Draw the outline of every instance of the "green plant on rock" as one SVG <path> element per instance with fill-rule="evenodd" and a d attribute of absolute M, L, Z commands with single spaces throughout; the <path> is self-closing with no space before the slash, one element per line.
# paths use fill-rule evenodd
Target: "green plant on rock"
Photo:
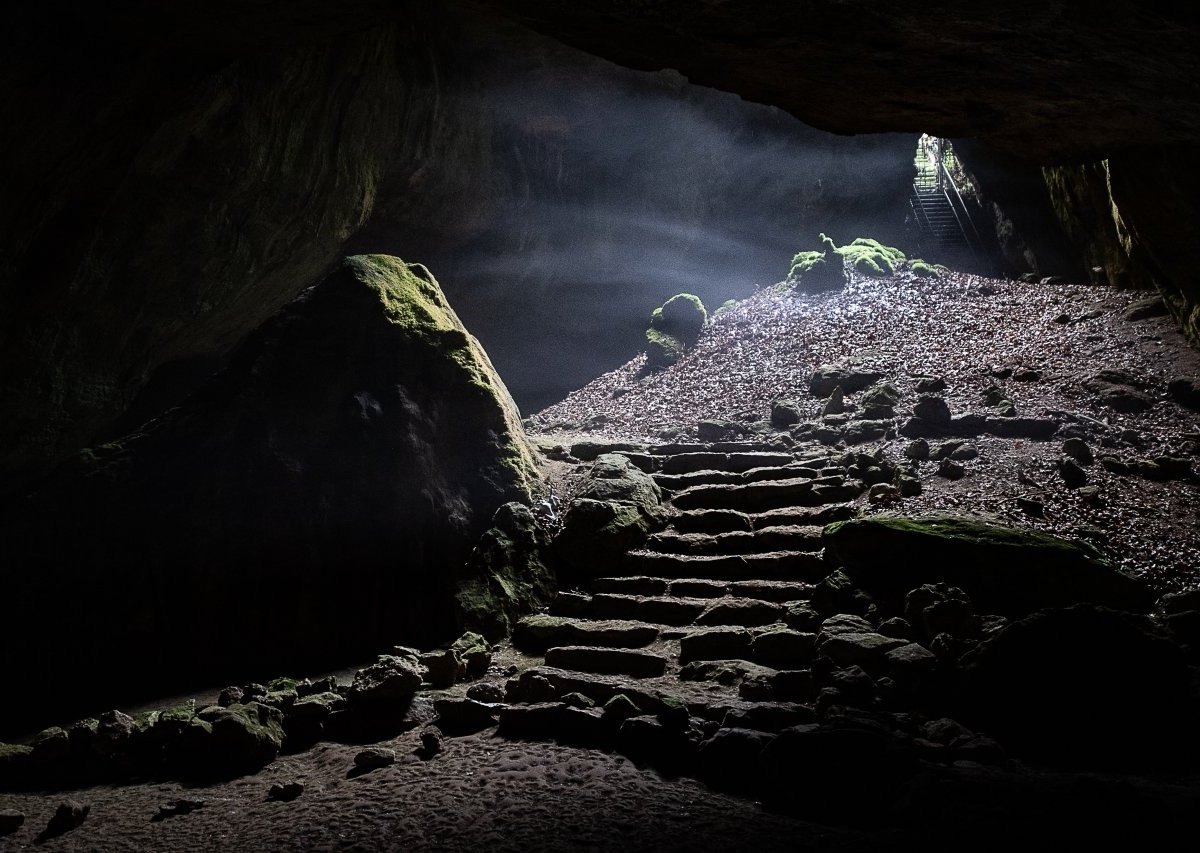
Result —
<path fill-rule="evenodd" d="M 701 299 L 693 294 L 681 293 L 672 297 L 652 312 L 650 326 L 646 331 L 647 345 L 646 371 L 661 370 L 677 362 L 687 349 L 697 342 L 707 322 L 708 315 Z"/>
<path fill-rule="evenodd" d="M 885 246 L 875 239 L 861 237 L 854 239 L 852 243 L 837 250 L 858 273 L 875 277 L 881 277 L 894 275 L 898 267 L 906 261 L 906 256 L 897 248 Z"/>
<path fill-rule="evenodd" d="M 823 251 L 803 251 L 794 256 L 787 281 L 794 285 L 796 289 L 808 292 L 815 292 L 840 289 L 848 283 L 844 261 L 839 249 L 827 235 L 822 232 L 819 236 Z"/>

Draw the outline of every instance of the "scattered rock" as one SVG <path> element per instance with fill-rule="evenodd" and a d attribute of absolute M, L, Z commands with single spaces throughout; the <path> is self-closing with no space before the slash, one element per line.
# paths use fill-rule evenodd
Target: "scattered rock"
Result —
<path fill-rule="evenodd" d="M 961 480 L 966 474 L 965 467 L 960 463 L 949 458 L 945 458 L 939 461 L 937 471 L 937 475 L 952 481 Z"/>
<path fill-rule="evenodd" d="M 71 799 L 61 802 L 45 828 L 38 837 L 39 842 L 60 836 L 77 828 L 84 823 L 90 813 L 90 805 L 82 803 L 76 800 Z"/>
<path fill-rule="evenodd" d="M 500 685 L 488 682 L 475 684 L 468 688 L 466 692 L 467 698 L 478 702 L 487 703 L 499 703 L 504 701 L 505 697 L 504 689 Z"/>
<path fill-rule="evenodd" d="M 396 762 L 396 754 L 394 749 L 382 747 L 372 747 L 359 752 L 355 755 L 354 762 L 355 768 L 365 772 L 389 766 Z"/>
<path fill-rule="evenodd" d="M 827 398 L 834 393 L 835 389 L 840 387 L 844 393 L 853 393 L 865 389 L 882 377 L 881 373 L 844 362 L 840 363 L 822 365 L 815 370 L 810 379 L 809 390 L 814 397 Z"/>
<path fill-rule="evenodd" d="M 411 657 L 402 657 L 391 655 L 382 655 L 375 664 L 357 671 L 348 692 L 347 697 L 351 703 L 366 703 L 399 702 L 409 698 L 418 690 L 423 680 L 417 660 Z"/>
<path fill-rule="evenodd" d="M 795 401 L 782 400 L 772 403 L 770 420 L 773 427 L 786 428 L 801 422 L 802 416 L 799 406 Z"/>
<path fill-rule="evenodd" d="M 496 726 L 499 715 L 504 706 L 496 704 L 480 702 L 473 699 L 442 698 L 435 700 L 434 705 L 438 715 L 436 719 L 437 726 L 447 735 L 460 736 L 472 734 Z"/>
<path fill-rule="evenodd" d="M 269 801 L 280 802 L 287 802 L 294 801 L 302 795 L 306 787 L 301 782 L 290 782 L 288 783 L 278 783 L 272 784 L 268 791 L 267 798 Z"/>
<path fill-rule="evenodd" d="M 1076 437 L 1066 439 L 1061 447 L 1064 455 L 1084 465 L 1091 465 L 1094 461 L 1094 457 L 1091 449 L 1083 439 Z"/>
<path fill-rule="evenodd" d="M 1157 295 L 1134 302 L 1122 312 L 1122 317 L 1128 321 L 1139 321 L 1155 317 L 1168 316 L 1169 311 L 1162 297 Z"/>
<path fill-rule="evenodd" d="M 1180 405 L 1190 409 L 1200 411 L 1200 383 L 1194 377 L 1184 376 L 1179 376 L 1170 380 L 1167 387 L 1172 398 Z"/>
<path fill-rule="evenodd" d="M 1057 469 L 1060 476 L 1068 488 L 1079 488 L 1088 484 L 1088 477 L 1086 472 L 1074 458 L 1062 458 L 1057 464 Z"/>
<path fill-rule="evenodd" d="M 926 439 L 922 438 L 917 438 L 912 441 L 905 447 L 904 452 L 905 457 L 915 461 L 924 461 L 929 459 L 931 451 L 930 445 Z"/>
<path fill-rule="evenodd" d="M 1119 370 L 1103 370 L 1081 382 L 1084 388 L 1096 395 L 1098 404 L 1122 413 L 1137 413 L 1146 411 L 1154 405 L 1154 400 L 1144 392 L 1149 386 L 1144 380 L 1125 371 Z"/>
<path fill-rule="evenodd" d="M 942 397 L 930 395 L 921 395 L 913 406 L 913 416 L 928 423 L 945 425 L 951 423 L 951 413 L 948 405 Z"/>
<path fill-rule="evenodd" d="M 943 377 L 921 377 L 915 384 L 915 390 L 920 394 L 935 394 L 944 391 L 948 385 Z"/>
<path fill-rule="evenodd" d="M 1038 518 L 1044 517 L 1045 505 L 1043 501 L 1039 499 L 1027 496 L 1018 496 L 1016 499 L 1017 506 L 1027 515 L 1031 517 Z"/>
<path fill-rule="evenodd" d="M 14 833 L 25 823 L 25 814 L 19 811 L 11 809 L 0 810 L 0 837 Z"/>
<path fill-rule="evenodd" d="M 429 760 L 442 752 L 444 745 L 444 740 L 442 735 L 436 728 L 425 728 L 420 734 L 419 739 L 419 746 L 416 752 L 419 757 L 424 760 Z"/>

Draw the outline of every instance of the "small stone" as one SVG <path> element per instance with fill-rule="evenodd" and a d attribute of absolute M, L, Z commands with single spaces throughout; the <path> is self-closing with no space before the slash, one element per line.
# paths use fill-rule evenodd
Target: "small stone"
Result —
<path fill-rule="evenodd" d="M 1090 448 L 1086 442 L 1079 438 L 1073 437 L 1064 441 L 1062 448 L 1064 455 L 1084 465 L 1091 465 L 1094 461 L 1094 457 Z"/>
<path fill-rule="evenodd" d="M 440 732 L 433 728 L 427 728 L 419 735 L 420 746 L 417 751 L 418 756 L 423 759 L 428 760 L 441 753 L 444 745 L 444 739 Z"/>
<path fill-rule="evenodd" d="M 218 698 L 218 705 L 222 707 L 228 707 L 235 704 L 243 704 L 244 692 L 241 687 L 233 686 L 229 686 L 221 691 Z"/>
<path fill-rule="evenodd" d="M 902 497 L 912 497 L 920 495 L 923 490 L 922 484 L 917 477 L 910 475 L 901 475 L 899 479 L 899 489 Z"/>
<path fill-rule="evenodd" d="M 158 814 L 152 820 L 156 822 L 175 817 L 184 816 L 198 809 L 202 808 L 206 805 L 206 801 L 202 800 L 196 800 L 180 799 L 165 803 L 160 805 Z"/>
<path fill-rule="evenodd" d="M 1060 460 L 1057 467 L 1060 475 L 1066 485 L 1070 488 L 1078 488 L 1086 485 L 1088 481 L 1088 477 L 1086 472 L 1074 459 L 1068 458 Z"/>
<path fill-rule="evenodd" d="M 923 438 L 917 438 L 910 442 L 905 448 L 903 452 L 906 458 L 916 461 L 924 461 L 929 459 L 931 451 L 928 441 Z"/>
<path fill-rule="evenodd" d="M 10 809 L 0 810 L 0 836 L 8 835 L 14 833 L 24 824 L 25 816 L 22 812 Z"/>
<path fill-rule="evenodd" d="M 497 684 L 488 682 L 475 684 L 468 688 L 466 692 L 467 698 L 480 702 L 489 703 L 496 703 L 503 702 L 505 698 L 505 693 L 503 688 Z"/>
<path fill-rule="evenodd" d="M 1034 518 L 1040 518 L 1044 517 L 1045 505 L 1041 500 L 1026 496 L 1021 496 L 1016 499 L 1017 506 L 1027 515 Z"/>
<path fill-rule="evenodd" d="M 771 425 L 780 428 L 785 428 L 799 423 L 802 419 L 800 408 L 796 402 L 787 400 L 781 400 L 773 403 L 771 411 Z"/>
<path fill-rule="evenodd" d="M 941 377 L 922 377 L 915 383 L 915 390 L 920 394 L 924 394 L 937 393 L 945 390 L 947 386 L 945 379 Z"/>
<path fill-rule="evenodd" d="M 640 715 L 641 711 L 635 703 L 625 693 L 618 693 L 608 700 L 603 707 L 603 719 L 618 722 Z"/>
<path fill-rule="evenodd" d="M 913 406 L 913 416 L 929 423 L 948 424 L 951 420 L 951 413 L 948 405 L 944 399 L 938 396 L 922 395 Z"/>
<path fill-rule="evenodd" d="M 245 685 L 242 689 L 242 696 L 239 704 L 247 704 L 251 702 L 261 702 L 266 698 L 269 692 L 268 688 L 264 685 L 259 683 L 252 683 Z"/>
<path fill-rule="evenodd" d="M 876 483 L 869 488 L 868 493 L 868 501 L 872 504 L 878 504 L 883 505 L 893 503 L 901 497 L 900 489 L 896 486 L 889 483 Z"/>
<path fill-rule="evenodd" d="M 569 706 L 581 709 L 589 709 L 595 707 L 595 701 L 589 697 L 579 692 L 573 692 L 565 694 L 561 697 L 560 701 Z"/>
<path fill-rule="evenodd" d="M 382 747 L 373 747 L 360 751 L 354 758 L 355 767 L 364 771 L 368 771 L 392 765 L 396 760 L 396 754 L 394 749 Z"/>
<path fill-rule="evenodd" d="M 949 480 L 961 480 L 965 475 L 965 467 L 960 463 L 947 458 L 940 460 L 937 471 L 938 475 Z"/>
<path fill-rule="evenodd" d="M 846 412 L 843 390 L 840 385 L 835 387 L 829 397 L 824 404 L 821 411 L 822 416 L 827 417 L 833 415 L 842 414 Z"/>
<path fill-rule="evenodd" d="M 303 794 L 304 790 L 304 785 L 299 782 L 292 782 L 283 784 L 276 783 L 271 786 L 268 792 L 267 798 L 269 801 L 288 802 L 295 800 Z"/>
<path fill-rule="evenodd" d="M 1169 381 L 1167 387 L 1170 395 L 1181 406 L 1194 410 L 1200 410 L 1200 382 L 1196 378 L 1185 376 L 1177 376 Z"/>
<path fill-rule="evenodd" d="M 64 800 L 57 808 L 40 837 L 48 839 L 62 835 L 80 826 L 86 819 L 90 811 L 90 805 L 82 803 L 76 800 Z"/>

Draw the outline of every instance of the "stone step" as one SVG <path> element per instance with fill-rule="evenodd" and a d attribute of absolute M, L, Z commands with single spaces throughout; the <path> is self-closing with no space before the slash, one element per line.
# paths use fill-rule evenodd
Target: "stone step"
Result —
<path fill-rule="evenodd" d="M 534 654 L 542 653 L 554 646 L 584 646 L 628 649 L 645 647 L 659 638 L 659 628 L 640 622 L 613 620 L 593 620 L 541 615 L 523 617 L 515 627 L 513 633 L 513 644 L 522 651 Z"/>
<path fill-rule="evenodd" d="M 684 474 L 699 471 L 721 471 L 742 473 L 755 468 L 784 466 L 795 462 L 795 457 L 792 453 L 764 452 L 743 452 L 727 453 L 707 452 L 683 453 L 665 457 L 663 461 L 661 470 L 663 474 Z"/>
<path fill-rule="evenodd" d="M 761 482 L 790 479 L 816 479 L 820 476 L 818 468 L 805 465 L 789 464 L 785 465 L 755 468 L 742 472 L 713 470 L 709 469 L 679 474 L 654 474 L 653 478 L 660 487 L 672 491 L 678 491 L 692 486 L 706 484 L 731 484 Z"/>
<path fill-rule="evenodd" d="M 865 491 L 863 484 L 856 480 L 844 480 L 839 477 L 829 477 L 816 480 L 798 479 L 738 485 L 697 485 L 676 494 L 670 499 L 673 505 L 680 510 L 709 509 L 732 509 L 747 512 L 762 512 L 768 510 L 795 507 L 811 507 L 832 503 L 839 503 L 854 499 Z"/>
<path fill-rule="evenodd" d="M 804 582 L 757 579 L 735 581 L 693 578 L 683 579 L 649 578 L 639 577 L 618 578 L 599 578 L 592 582 L 595 592 L 650 596 L 668 596 L 697 599 L 713 599 L 731 595 L 737 597 L 780 603 L 809 600 L 815 588 L 813 584 Z M 589 604 L 579 612 L 591 614 L 590 597 L 584 596 Z M 631 587 L 622 586 L 624 580 L 639 582 Z M 636 589 L 653 590 L 652 592 L 635 592 Z"/>
<path fill-rule="evenodd" d="M 568 670 L 546 665 L 526 669 L 518 678 L 510 680 L 506 688 L 506 700 L 510 702 L 548 701 L 560 698 L 568 693 L 579 693 L 588 697 L 601 706 L 618 694 L 625 694 L 644 714 L 657 714 L 669 707 L 658 691 L 648 691 L 619 677 Z"/>
<path fill-rule="evenodd" d="M 644 546 L 645 550 L 661 553 L 688 555 L 721 555 L 754 554 L 783 551 L 818 551 L 822 550 L 821 527 L 779 526 L 766 528 L 751 532 L 733 532 L 716 534 L 698 533 L 682 533 L 667 531 L 651 536 Z"/>
<path fill-rule="evenodd" d="M 735 581 L 756 579 L 814 581 L 822 579 L 831 571 L 819 553 L 786 551 L 760 554 L 702 556 L 690 556 L 640 551 L 627 553 L 623 567 L 629 574 L 674 579 L 697 578 Z"/>
<path fill-rule="evenodd" d="M 758 627 L 783 621 L 786 610 L 780 603 L 729 596 L 723 598 L 713 600 L 695 620 L 694 624 L 705 627 L 731 626 L 748 627 Z"/>
<path fill-rule="evenodd" d="M 704 611 L 710 600 L 667 597 L 653 597 L 603 593 L 594 595 L 592 599 L 592 615 L 598 619 L 638 621 L 674 626 L 691 625 Z"/>
<path fill-rule="evenodd" d="M 802 526 L 822 527 L 833 522 L 847 520 L 855 516 L 855 508 L 847 503 L 812 507 L 785 507 L 758 513 L 750 513 L 729 509 L 707 509 L 680 511 L 673 515 L 670 528 L 681 533 L 704 533 L 715 534 L 733 532 L 751 531 L 771 527 Z"/>
<path fill-rule="evenodd" d="M 650 678 L 664 675 L 670 661 L 660 655 L 640 650 L 585 646 L 563 646 L 549 648 L 546 653 L 546 665 L 561 669 L 608 675 L 623 675 L 635 678 Z"/>

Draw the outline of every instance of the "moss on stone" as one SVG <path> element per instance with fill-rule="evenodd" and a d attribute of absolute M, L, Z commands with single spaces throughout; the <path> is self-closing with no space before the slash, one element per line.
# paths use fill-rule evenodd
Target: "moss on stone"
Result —
<path fill-rule="evenodd" d="M 672 297 L 651 313 L 650 325 L 646 332 L 647 346 L 647 359 L 645 367 L 647 371 L 661 370 L 677 362 L 687 350 L 697 342 L 707 322 L 707 312 L 700 298 L 691 294 L 681 293 Z"/>
<path fill-rule="evenodd" d="M 841 247 L 836 250 L 855 270 L 862 274 L 878 277 L 894 275 L 899 265 L 905 262 L 906 256 L 897 248 L 885 246 L 874 239 L 860 237 L 852 241 L 849 245 Z"/>
<path fill-rule="evenodd" d="M 482 346 L 467 330 L 451 307 L 432 273 L 421 264 L 411 264 L 390 255 L 371 254 L 348 257 L 344 263 L 357 279 L 377 293 L 389 322 L 402 326 L 408 335 L 423 343 L 449 367 L 449 374 L 461 377 L 461 382 L 495 405 L 490 408 L 495 420 L 490 431 L 494 436 L 497 464 L 491 478 L 498 481 L 511 480 L 510 498 L 530 500 L 540 486 L 536 467 L 516 406 Z M 429 367 L 432 375 L 447 375 L 446 371 L 431 363 Z"/>
<path fill-rule="evenodd" d="M 847 282 L 844 259 L 834 241 L 822 232 L 818 237 L 823 251 L 802 251 L 793 257 L 787 283 L 795 289 L 807 292 L 816 292 L 839 289 L 845 286 Z"/>
<path fill-rule="evenodd" d="M 977 610 L 1019 617 L 1039 608 L 1066 606 L 1083 601 L 1134 610 L 1146 610 L 1153 600 L 1144 584 L 1109 565 L 1093 547 L 1035 531 L 999 525 L 977 519 L 946 515 L 915 517 L 882 515 L 830 524 L 824 531 L 827 554 L 857 585 L 873 595 L 898 598 L 924 583 L 946 582 L 964 589 L 975 601 Z"/>

